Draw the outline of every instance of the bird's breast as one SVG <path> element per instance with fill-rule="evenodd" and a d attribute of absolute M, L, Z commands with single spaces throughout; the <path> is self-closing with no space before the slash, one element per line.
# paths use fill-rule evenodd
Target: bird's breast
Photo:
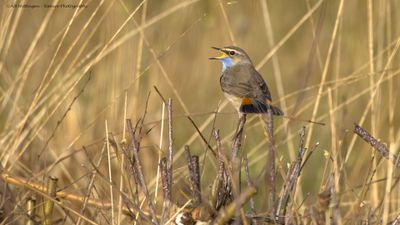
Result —
<path fill-rule="evenodd" d="M 224 92 L 225 97 L 231 102 L 235 109 L 239 111 L 242 101 L 242 98 L 229 94 L 226 92 Z"/>

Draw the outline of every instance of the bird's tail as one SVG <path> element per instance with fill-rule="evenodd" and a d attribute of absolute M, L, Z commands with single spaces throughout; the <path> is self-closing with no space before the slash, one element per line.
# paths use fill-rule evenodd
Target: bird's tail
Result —
<path fill-rule="evenodd" d="M 284 114 L 281 109 L 275 106 L 271 105 L 269 105 L 271 108 L 272 114 L 277 116 L 281 116 L 284 115 Z"/>
<path fill-rule="evenodd" d="M 273 105 L 269 104 L 262 103 L 254 101 L 249 104 L 242 104 L 239 110 L 243 113 L 258 113 L 256 114 L 263 113 L 268 113 L 268 109 L 271 109 L 273 115 L 277 116 L 281 116 L 285 114 L 281 111 L 281 109 Z"/>
<path fill-rule="evenodd" d="M 284 114 L 281 109 L 275 106 L 271 105 L 268 106 L 271 107 L 272 115 L 277 116 L 283 116 Z"/>

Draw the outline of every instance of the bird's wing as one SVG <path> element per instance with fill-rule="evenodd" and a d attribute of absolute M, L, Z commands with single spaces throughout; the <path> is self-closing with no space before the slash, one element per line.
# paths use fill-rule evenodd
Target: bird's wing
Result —
<path fill-rule="evenodd" d="M 220 80 L 222 90 L 226 93 L 233 96 L 242 98 L 246 97 L 247 98 L 254 98 L 253 88 L 252 88 L 248 78 L 246 71 L 239 70 L 241 69 L 239 68 L 232 68 L 232 69 L 225 71 L 221 77 Z"/>
<path fill-rule="evenodd" d="M 266 84 L 266 83 L 260 74 L 253 68 L 251 69 L 253 69 L 251 82 L 255 83 L 253 85 L 258 87 L 258 89 L 257 90 L 253 90 L 259 95 L 261 94 L 262 96 L 261 98 L 267 99 L 267 100 L 272 101 L 271 95 L 267 85 Z M 259 96 L 258 99 L 260 99 L 260 98 Z"/>
<path fill-rule="evenodd" d="M 222 90 L 227 93 L 234 96 L 239 97 L 253 98 L 261 102 L 267 100 L 271 101 L 271 95 L 265 82 L 261 75 L 254 69 L 252 65 L 244 66 L 236 67 L 226 70 L 221 77 L 220 81 Z"/>

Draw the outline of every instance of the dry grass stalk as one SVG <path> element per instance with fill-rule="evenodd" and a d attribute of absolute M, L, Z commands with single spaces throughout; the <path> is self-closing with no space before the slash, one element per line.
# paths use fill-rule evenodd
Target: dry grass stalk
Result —
<path fill-rule="evenodd" d="M 26 225 L 34 225 L 38 223 L 35 221 L 36 215 L 36 199 L 32 197 L 29 197 L 27 200 L 26 206 L 27 214 L 27 220 Z"/>
<path fill-rule="evenodd" d="M 333 171 L 334 183 L 332 191 L 332 196 L 331 196 L 333 208 L 332 209 L 332 223 L 342 225 L 342 219 L 339 208 L 339 200 L 337 197 L 336 193 L 340 193 L 340 155 L 337 130 L 336 126 L 336 115 L 333 110 L 334 108 L 334 103 L 332 95 L 332 91 L 331 88 L 328 88 L 328 97 L 330 121 L 331 134 L 332 156 Z"/>
<path fill-rule="evenodd" d="M 49 192 L 47 187 L 40 183 L 33 182 L 28 179 L 15 176 L 11 176 L 11 175 L 3 171 L 1 174 L 1 179 L 5 181 L 6 183 L 31 190 L 45 197 L 51 198 L 45 193 Z M 87 202 L 87 206 L 92 206 L 101 209 L 108 210 L 112 207 L 110 202 L 93 199 L 86 196 L 77 195 L 73 194 L 63 191 L 57 191 L 55 198 L 60 199 L 64 199 L 69 201 L 82 203 Z M 127 214 L 131 213 L 132 209 L 123 208 L 123 212 Z"/>
<path fill-rule="evenodd" d="M 106 138 L 107 157 L 108 171 L 109 180 L 109 184 L 111 204 L 111 223 L 114 224 L 115 222 L 115 217 L 114 200 L 113 189 L 112 169 L 111 158 L 110 143 L 108 127 L 107 119 L 105 122 Z"/>
<path fill-rule="evenodd" d="M 273 35 L 273 30 L 271 22 L 269 9 L 267 1 L 261 0 L 260 0 L 261 8 L 262 8 L 264 24 L 267 37 L 268 44 L 271 49 L 275 46 L 275 41 Z M 274 73 L 275 80 L 279 98 L 285 96 L 284 86 L 283 84 L 282 75 L 280 67 L 279 59 L 277 54 L 276 54 L 272 56 L 272 62 Z M 289 152 L 290 159 L 293 160 L 295 159 L 294 151 L 294 147 L 292 142 L 287 142 L 287 144 Z M 285 100 L 284 100 L 279 103 L 283 112 L 288 112 L 288 110 L 287 105 Z M 291 133 L 291 129 L 288 125 L 290 120 L 285 120 L 284 123 L 285 129 L 287 133 Z"/>
<path fill-rule="evenodd" d="M 9 223 L 14 220 L 14 214 L 15 200 L 13 196 L 13 193 L 8 184 L 6 181 L 0 179 L 0 201 L 1 199 L 0 208 L 0 221 L 5 224 Z M 3 168 L 0 164 L 0 171 L 3 172 Z"/>
<path fill-rule="evenodd" d="M 46 199 L 44 203 L 43 210 L 44 221 L 43 222 L 44 225 L 52 225 L 53 223 L 53 215 L 54 201 L 52 201 L 48 199 Z M 47 193 L 50 197 L 54 198 L 56 197 L 57 185 L 58 179 L 54 177 L 50 177 L 48 178 L 47 189 Z"/>
<path fill-rule="evenodd" d="M 119 142 L 114 140 L 116 140 L 114 136 L 112 136 L 112 141 L 114 141 L 116 145 L 115 146 L 114 150 L 117 157 L 118 158 L 120 175 L 119 184 L 119 192 L 121 193 L 123 192 L 125 188 L 124 189 L 125 185 L 132 194 L 132 190 L 130 184 L 128 184 L 128 182 L 124 182 L 125 178 L 125 181 L 128 181 L 128 173 L 125 173 L 125 158 L 126 158 L 124 154 L 121 146 Z M 119 194 L 118 200 L 117 225 L 120 225 L 122 220 L 122 207 L 124 199 L 122 194 Z M 125 138 L 123 133 L 122 142 L 124 143 L 126 139 Z M 124 121 L 126 120 L 126 116 L 124 116 Z"/>
<path fill-rule="evenodd" d="M 85 82 L 83 85 L 83 86 L 79 91 L 74 97 L 69 104 L 67 108 L 63 114 L 57 122 L 57 123 L 52 132 L 49 138 L 48 137 L 44 145 L 40 151 L 39 155 L 40 155 L 45 151 L 48 146 L 49 143 L 55 135 L 56 132 L 59 127 L 62 123 L 64 119 L 65 119 L 75 103 L 84 92 L 85 89 L 92 77 L 92 71 L 89 71 L 87 80 Z"/>
<path fill-rule="evenodd" d="M 342 15 L 343 11 L 344 0 L 341 0 L 339 4 L 336 16 L 335 24 L 333 28 L 332 33 L 331 40 L 329 45 L 328 54 L 326 58 L 322 73 L 322 75 L 319 87 L 318 92 L 315 103 L 314 104 L 311 120 L 315 122 L 320 102 L 322 95 L 323 89 L 325 85 L 330 64 L 333 53 L 334 47 L 336 43 L 336 39 Z M 306 141 L 306 146 L 308 146 L 309 145 L 313 134 L 313 130 L 314 126 L 311 126 L 309 130 L 309 134 Z"/>
<path fill-rule="evenodd" d="M 354 144 L 357 134 L 348 145 L 349 118 L 360 118 L 359 126 L 365 121 L 371 124 L 372 139 L 366 140 L 372 146 L 380 126 L 387 128 L 380 131 L 380 138 L 393 144 L 398 122 L 395 116 L 398 74 L 398 53 L 400 41 L 397 36 L 397 2 L 366 0 L 365 13 L 352 17 L 354 5 L 338 1 L 328 5 L 327 1 L 317 0 L 311 7 L 311 0 L 294 3 L 293 7 L 281 7 L 279 3 L 270 4 L 275 10 L 269 12 L 265 0 L 255 1 L 262 14 L 249 17 L 241 24 L 231 18 L 240 18 L 255 10 L 245 1 L 218 1 L 212 4 L 197 0 L 184 0 L 178 3 L 148 4 L 146 0 L 129 4 L 122 1 L 90 1 L 86 4 L 99 3 L 85 10 L 70 10 L 59 13 L 53 9 L 33 13 L 39 20 L 27 29 L 19 22 L 31 19 L 30 9 L 13 9 L 5 6 L 1 16 L 0 61 L 0 115 L 0 144 L 3 150 L 0 155 L 8 172 L 0 171 L 4 184 L 0 217 L 6 216 L 19 224 L 27 217 L 23 215 L 13 218 L 5 210 L 9 205 L 12 213 L 18 214 L 27 205 L 19 198 L 8 200 L 6 185 L 14 183 L 11 193 L 25 196 L 33 193 L 59 206 L 53 216 L 64 214 L 66 222 L 101 223 L 110 218 L 112 203 L 103 201 L 113 199 L 111 189 L 126 202 L 118 207 L 128 215 L 122 217 L 122 223 L 139 214 L 135 224 L 146 223 L 150 220 L 149 208 L 144 204 L 150 200 L 141 193 L 143 181 L 139 176 L 138 166 L 132 152 L 126 154 L 133 175 L 126 173 L 120 160 L 114 160 L 113 179 L 108 179 L 107 173 L 101 174 L 107 167 L 106 163 L 92 163 L 89 158 L 101 151 L 90 152 L 87 159 L 74 160 L 82 151 L 73 149 L 83 144 L 94 143 L 104 132 L 93 128 L 104 115 L 113 123 L 121 118 L 119 112 L 120 92 L 132 94 L 130 108 L 125 107 L 125 115 L 137 110 L 142 97 L 140 93 L 156 82 L 164 83 L 162 89 L 174 94 L 184 113 L 175 117 L 187 117 L 197 130 L 189 135 L 175 136 L 176 146 L 199 145 L 199 136 L 209 149 L 214 148 L 201 133 L 210 130 L 212 117 L 222 118 L 221 112 L 204 112 L 215 103 L 215 92 L 203 93 L 194 103 L 191 87 L 179 84 L 183 79 L 204 78 L 204 83 L 215 82 L 215 77 L 181 76 L 188 73 L 195 76 L 200 65 L 203 74 L 208 74 L 216 68 L 192 62 L 194 57 L 205 58 L 206 52 L 200 45 L 224 41 L 220 26 L 229 32 L 229 39 L 234 42 L 236 32 L 246 30 L 236 41 L 256 55 L 259 70 L 270 58 L 277 75 L 282 68 L 282 78 L 275 79 L 280 104 L 291 102 L 301 93 L 295 105 L 291 104 L 288 109 L 300 116 L 312 110 L 313 117 L 328 118 L 327 103 L 323 101 L 328 86 L 332 88 L 331 114 L 344 123 L 336 126 L 335 137 L 321 137 L 322 145 L 327 149 L 343 150 L 347 151 L 346 157 L 335 170 L 335 179 L 345 184 L 338 192 L 339 182 L 327 187 L 332 195 L 324 196 L 326 189 L 322 188 L 315 207 L 325 214 L 319 223 L 335 222 L 332 208 L 324 210 L 326 204 L 335 206 L 336 196 L 347 200 L 337 208 L 343 213 L 351 207 L 351 212 L 343 215 L 343 220 L 352 224 L 355 214 L 362 222 L 387 224 L 388 217 L 396 217 L 399 206 L 398 181 L 392 183 L 392 164 L 399 166 L 393 148 L 381 154 L 390 161 L 368 170 L 364 183 L 359 171 L 368 166 L 369 155 L 355 153 L 361 143 Z M 215 183 L 216 201 L 221 212 L 232 202 L 233 190 L 237 198 L 240 192 L 236 180 L 240 180 L 237 166 L 218 152 L 217 178 Z M 284 83 L 291 90 L 299 90 L 283 96 L 282 82 L 304 65 L 305 58 L 288 59 L 285 54 L 293 54 L 292 40 L 300 43 L 302 55 L 310 50 L 309 60 L 315 59 L 314 47 L 317 51 L 321 71 L 308 62 L 303 85 Z M 291 192 L 295 193 L 299 201 L 318 193 L 306 193 L 312 184 L 305 184 L 298 180 L 294 191 L 288 191 L 282 188 L 281 193 L 288 193 L 288 202 L 283 200 L 288 217 L 298 223 L 313 217 L 299 214 L 308 206 L 295 205 Z M 250 182 L 250 173 L 262 166 L 259 162 L 266 159 L 270 152 L 260 149 L 267 143 L 266 139 L 253 148 L 255 140 L 262 135 L 249 129 L 252 140 L 245 144 L 250 148 L 242 150 L 238 146 L 235 158 L 240 158 L 244 151 L 250 155 L 245 178 Z M 277 146 L 293 146 L 293 125 L 284 124 L 274 129 L 276 135 L 276 157 L 271 157 L 277 163 L 286 161 L 286 151 Z M 47 195 L 47 186 L 33 181 L 50 171 L 61 175 L 71 193 L 81 193 L 77 196 L 60 190 L 55 197 Z M 308 171 L 320 169 L 317 160 L 308 160 L 312 150 L 303 157 L 303 163 L 299 169 L 305 180 L 312 178 L 324 180 L 330 172 L 327 168 L 322 177 Z M 141 144 L 143 118 L 134 130 L 138 152 L 156 147 L 153 134 Z M 97 74 L 84 98 L 75 99 L 87 71 L 94 69 Z M 170 195 L 173 189 L 174 200 L 182 202 L 171 182 L 182 180 L 181 168 L 174 168 L 174 179 L 165 179 Z M 249 218 L 260 219 L 258 224 L 266 222 L 281 224 L 285 222 L 275 215 L 255 215 L 255 209 Z M 267 26 L 270 51 L 263 53 L 265 46 L 253 45 L 264 35 L 263 25 Z M 156 177 L 146 182 L 156 208 L 157 191 Z M 286 11 L 301 8 L 307 11 L 291 14 L 284 22 L 278 19 L 282 8 Z M 301 35 L 311 35 L 300 31 L 310 22 L 314 39 L 311 51 L 308 47 L 311 40 Z M 172 161 L 166 153 L 164 161 L 165 178 L 172 174 Z M 349 40 L 359 40 L 360 44 L 352 46 L 348 60 L 342 60 Z M 307 143 L 325 130 L 312 125 Z M 277 53 L 282 61 L 294 63 L 290 67 L 278 68 Z M 281 173 L 287 185 L 296 166 L 290 166 L 287 176 Z M 207 184 L 212 183 L 214 178 L 205 172 L 200 179 Z M 312 23 L 317 11 L 322 13 L 315 32 Z M 174 159 L 181 160 L 184 148 L 174 149 Z M 230 125 L 227 116 L 217 122 L 226 130 Z M 207 154 L 203 154 L 206 170 L 213 166 Z M 37 163 L 31 164 L 42 148 L 47 150 Z M 108 90 L 97 97 L 96 89 L 103 86 L 104 81 Z M 268 191 L 264 185 L 257 197 L 266 199 Z M 126 179 L 117 186 L 111 181 L 120 176 Z M 203 40 L 191 50 L 190 43 L 196 42 L 196 36 Z M 188 167 L 193 169 L 192 163 L 199 163 L 190 155 Z M 232 135 L 224 135 L 219 142 L 226 143 Z M 370 102 L 360 113 L 359 106 L 366 101 Z M 340 110 L 352 112 L 342 119 Z M 263 14 L 268 23 L 257 23 Z M 287 33 L 273 33 L 273 26 Z M 386 191 L 382 193 L 384 184 L 375 180 L 386 180 Z M 134 192 L 129 179 L 134 180 L 137 187 Z M 319 81 L 317 85 L 308 84 L 308 79 Z M 348 77 L 344 72 L 357 67 Z M 159 35 L 164 32 L 170 34 L 160 40 Z M 258 212 L 267 212 L 268 208 L 259 207 Z M 143 9 L 140 23 L 134 20 L 140 18 L 139 9 Z M 30 179 L 12 176 L 8 174 L 19 174 Z M 249 34 L 256 41 L 247 43 Z M 192 80 L 196 87 L 201 90 L 200 83 Z M 327 56 L 324 65 L 321 61 L 321 55 Z M 71 110 L 68 98 L 75 103 Z M 280 38 L 274 46 L 273 36 Z M 367 26 L 351 26 L 367 22 Z M 142 166 L 149 161 L 141 158 Z M 193 121 L 203 121 L 198 127 Z M 338 145 L 334 147 L 328 145 L 334 141 Z M 99 162 L 107 156 L 101 153 Z M 94 168 L 85 167 L 89 161 Z M 332 165 L 327 158 L 326 168 Z M 127 61 L 137 64 L 125 66 Z M 295 152 L 290 152 L 293 162 Z M 365 217 L 361 218 L 363 211 L 367 211 Z M 238 218 L 233 224 L 241 223 Z M 120 5 L 126 8 L 122 13 Z M 76 177 L 84 172 L 86 176 Z M 40 76 L 30 76 L 33 72 Z M 144 170 L 144 174 L 154 172 Z M 76 120 L 82 123 L 77 126 Z"/>
<path fill-rule="evenodd" d="M 224 19 L 225 25 L 227 27 L 230 40 L 230 42 L 234 45 L 236 45 L 235 37 L 233 33 L 233 31 L 231 27 L 230 22 L 228 17 L 224 6 L 222 1 L 220 0 L 218 0 L 218 4 L 220 8 Z"/>

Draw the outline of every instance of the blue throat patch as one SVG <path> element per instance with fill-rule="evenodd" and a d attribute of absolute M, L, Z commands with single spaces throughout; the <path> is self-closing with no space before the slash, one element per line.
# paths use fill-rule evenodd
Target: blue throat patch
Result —
<path fill-rule="evenodd" d="M 222 71 L 224 71 L 228 68 L 233 65 L 233 61 L 230 57 L 226 57 L 219 60 L 222 62 Z"/>

